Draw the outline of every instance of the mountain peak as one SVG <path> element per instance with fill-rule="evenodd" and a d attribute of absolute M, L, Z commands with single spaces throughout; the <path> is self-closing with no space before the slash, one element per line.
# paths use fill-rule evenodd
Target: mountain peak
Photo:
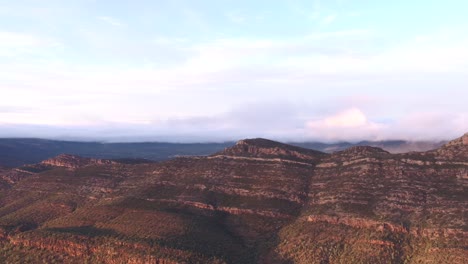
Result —
<path fill-rule="evenodd" d="M 245 157 L 268 158 L 276 158 L 308 162 L 317 160 L 317 159 L 325 154 L 321 152 L 294 146 L 262 138 L 255 138 L 253 139 L 246 139 L 238 141 L 235 145 L 215 154 L 216 155 L 236 156 Z"/>
<path fill-rule="evenodd" d="M 289 145 L 275 141 L 267 139 L 261 138 L 253 138 L 251 139 L 245 139 L 237 141 L 235 145 L 238 146 L 246 146 L 246 145 L 262 147 L 289 147 Z"/>

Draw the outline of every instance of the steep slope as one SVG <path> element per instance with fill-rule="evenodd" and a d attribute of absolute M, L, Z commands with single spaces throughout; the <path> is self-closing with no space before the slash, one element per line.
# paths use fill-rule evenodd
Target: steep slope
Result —
<path fill-rule="evenodd" d="M 462 164 L 467 165 L 468 159 L 468 154 L 467 150 L 468 146 L 468 133 L 459 138 L 449 142 L 440 148 L 434 151 L 429 152 L 435 156 L 435 158 L 441 162 L 449 162 L 451 163 L 456 162 Z"/>
<path fill-rule="evenodd" d="M 468 155 L 467 134 L 436 150 L 422 153 L 393 154 L 375 147 L 353 147 L 330 155 L 263 139 L 250 139 L 239 141 L 233 146 L 210 156 L 182 157 L 159 163 L 133 164 L 65 155 L 13 170 L 3 169 L 0 173 L 7 183 L 0 196 L 0 245 L 4 253 L 0 253 L 0 262 L 14 262 L 17 257 L 24 263 L 50 262 L 55 261 L 69 263 L 175 263 L 466 263 L 468 252 L 468 229 L 466 209 L 468 205 Z M 21 173 L 20 177 L 11 177 L 15 173 Z"/>
<path fill-rule="evenodd" d="M 437 150 L 424 153 L 413 153 L 392 155 L 380 149 L 368 147 L 354 147 L 347 150 L 335 153 L 325 158 L 317 165 L 312 177 L 307 205 L 303 209 L 298 220 L 281 231 L 280 236 L 282 240 L 278 249 L 283 257 L 298 263 L 315 263 L 311 259 L 323 259 L 332 263 L 466 263 L 468 254 L 468 230 L 466 209 L 468 205 L 468 150 L 466 135 Z M 308 249 L 298 251 L 297 247 Z"/>
<path fill-rule="evenodd" d="M 3 200 L 0 210 L 0 222 L 12 243 L 52 250 L 58 248 L 64 257 L 79 259 L 91 255 L 91 259 L 100 261 L 103 253 L 97 240 L 105 237 L 108 244 L 135 243 L 161 261 L 217 262 L 242 263 L 254 263 L 258 253 L 265 250 L 264 242 L 275 238 L 276 231 L 297 216 L 306 198 L 310 171 L 322 153 L 275 143 L 272 151 L 265 153 L 266 146 L 251 142 L 250 149 L 259 155 L 236 155 L 235 147 L 210 157 L 183 157 L 157 164 L 130 165 L 66 155 L 62 155 L 27 168 L 47 165 L 47 170 L 43 170 L 16 184 Z M 84 236 L 90 239 L 85 248 L 92 248 L 100 254 L 91 254 L 74 241 Z M 123 249 L 126 259 L 148 255 L 133 251 L 132 246 Z M 20 229 L 27 232 L 16 232 Z"/>

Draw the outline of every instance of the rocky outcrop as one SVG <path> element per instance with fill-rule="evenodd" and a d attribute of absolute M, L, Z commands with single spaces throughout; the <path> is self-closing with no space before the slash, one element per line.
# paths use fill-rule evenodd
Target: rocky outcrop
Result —
<path fill-rule="evenodd" d="M 67 238 L 40 236 L 28 236 L 20 235 L 9 237 L 9 241 L 12 245 L 24 247 L 37 248 L 42 250 L 61 253 L 72 258 L 74 263 L 87 262 L 90 260 L 95 263 L 115 264 L 120 263 L 133 263 L 137 264 L 142 263 L 174 264 L 180 263 L 170 258 L 171 253 L 174 256 L 182 255 L 185 253 L 174 250 L 163 248 L 160 249 L 159 256 L 147 253 L 151 251 L 151 246 L 146 244 L 126 243 L 124 242 L 114 241 L 108 238 L 105 244 L 85 237 L 74 236 L 73 239 Z M 161 257 L 162 253 L 166 253 L 169 257 Z"/>
<path fill-rule="evenodd" d="M 232 147 L 228 148 L 214 155 L 219 155 L 243 157 L 272 158 L 277 158 L 289 160 L 293 160 L 312 163 L 316 161 L 326 154 L 321 152 L 289 145 L 261 138 L 252 139 L 240 140 Z"/>
<path fill-rule="evenodd" d="M 62 154 L 58 156 L 41 162 L 41 164 L 46 165 L 58 167 L 74 168 L 78 168 L 93 165 L 103 165 L 116 164 L 116 162 L 110 160 L 86 158 L 74 155 L 64 154 Z"/>
<path fill-rule="evenodd" d="M 20 168 L 8 169 L 1 169 L 0 167 L 0 189 L 7 189 L 18 182 L 34 174 L 34 173 Z"/>
<path fill-rule="evenodd" d="M 468 146 L 468 132 L 461 137 L 454 140 L 450 141 L 446 144 L 445 143 L 444 147 L 457 147 Z"/>
<path fill-rule="evenodd" d="M 325 222 L 334 225 L 338 225 L 340 224 L 350 226 L 356 228 L 366 229 L 370 229 L 381 232 L 386 231 L 394 232 L 399 233 L 408 233 L 408 229 L 401 225 L 391 223 L 387 222 L 381 222 L 364 218 L 354 217 L 344 217 L 321 215 L 311 215 L 306 218 L 306 221 L 311 222 Z"/>
<path fill-rule="evenodd" d="M 461 137 L 451 141 L 446 144 L 442 147 L 436 150 L 429 152 L 432 155 L 434 155 L 434 158 L 439 161 L 448 162 L 448 163 L 457 161 L 460 162 L 467 162 L 468 158 L 468 154 L 466 150 L 468 147 L 468 133 Z"/>

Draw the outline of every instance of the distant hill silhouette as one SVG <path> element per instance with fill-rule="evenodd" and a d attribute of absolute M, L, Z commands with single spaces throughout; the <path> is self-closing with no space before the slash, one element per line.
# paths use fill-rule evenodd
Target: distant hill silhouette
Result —
<path fill-rule="evenodd" d="M 19 138 L 0 138 L 0 166 L 13 167 L 17 167 L 26 164 L 36 163 L 61 154 L 69 154 L 92 158 L 107 159 L 144 159 L 156 161 L 162 161 L 177 156 L 208 155 L 222 150 L 227 147 L 234 145 L 236 142 L 210 143 L 175 143 L 153 142 L 131 143 L 109 143 L 91 142 L 63 141 L 27 138 L 23 139 Z M 354 146 L 361 145 L 379 147 L 393 153 L 399 153 L 413 151 L 424 151 L 437 148 L 444 144 L 444 142 L 435 142 L 423 141 L 419 142 L 401 141 L 364 141 L 356 143 L 342 142 L 336 143 L 302 142 L 288 143 L 291 145 L 314 150 L 330 153 Z"/>

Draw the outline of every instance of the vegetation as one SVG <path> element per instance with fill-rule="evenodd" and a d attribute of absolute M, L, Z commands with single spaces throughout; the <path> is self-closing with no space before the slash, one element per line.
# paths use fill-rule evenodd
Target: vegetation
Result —
<path fill-rule="evenodd" d="M 0 263 L 309 263 L 452 263 L 456 264 L 467 263 L 467 216 L 463 208 L 467 206 L 466 187 L 462 177 L 467 169 L 461 166 L 433 165 L 420 165 L 417 154 L 395 155 L 373 148 L 357 148 L 329 155 L 307 151 L 311 158 L 310 162 L 289 162 L 266 158 L 278 152 L 283 156 L 291 150 L 297 151 L 293 155 L 303 158 L 300 148 L 277 149 L 275 143 L 262 141 L 267 148 L 259 151 L 255 145 L 246 146 L 249 155 L 225 157 L 181 158 L 159 163 L 133 162 L 84 165 L 67 167 L 30 165 L 22 168 L 28 175 L 9 182 L 9 170 L 2 170 L 1 175 L 9 185 L 0 192 Z M 443 153 L 426 152 L 419 161 L 450 160 L 451 150 L 444 149 Z M 262 154 L 262 159 L 249 157 L 257 152 Z"/>

